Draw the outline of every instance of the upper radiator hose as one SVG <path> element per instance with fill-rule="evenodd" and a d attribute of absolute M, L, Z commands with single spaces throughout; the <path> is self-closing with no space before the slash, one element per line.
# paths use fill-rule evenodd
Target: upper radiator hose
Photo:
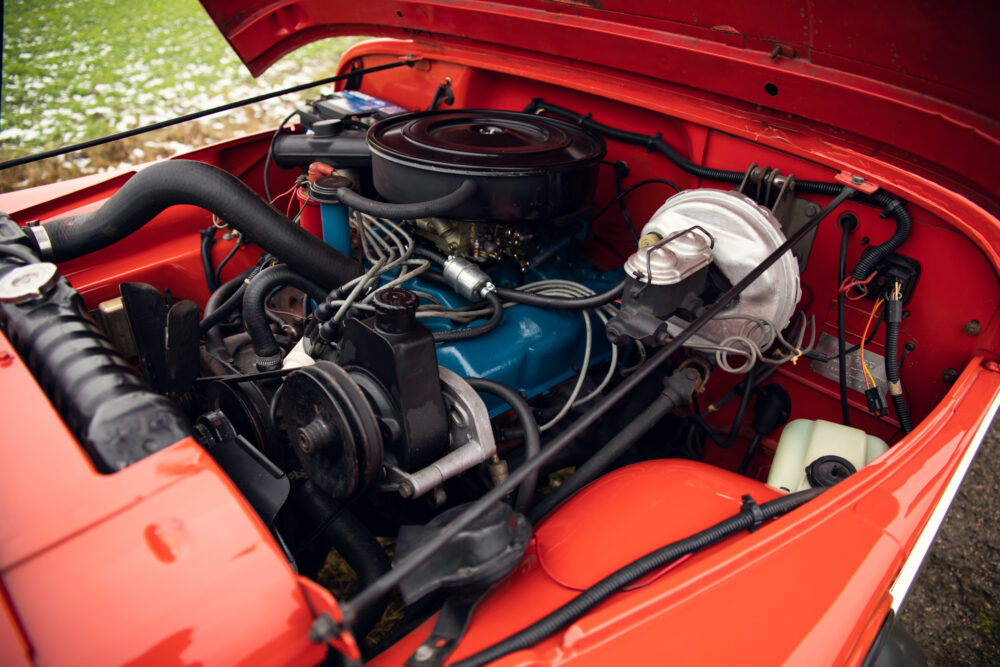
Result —
<path fill-rule="evenodd" d="M 330 246 L 323 243 L 270 206 L 238 179 L 222 169 L 208 164 L 185 160 L 171 160 L 149 166 L 138 172 L 95 212 L 81 216 L 53 220 L 31 229 L 42 259 L 61 262 L 107 247 L 133 233 L 165 209 L 175 205 L 194 205 L 210 211 L 301 274 L 330 290 L 360 275 L 361 265 Z"/>
<path fill-rule="evenodd" d="M 119 470 L 190 435 L 191 431 L 185 417 L 173 402 L 149 389 L 93 323 L 78 292 L 48 263 L 28 263 L 3 252 L 0 256 L 0 326 L 33 374 L 66 424 L 85 448 L 98 470 L 107 473 Z M 0 221 L 0 239 L 11 236 L 2 232 L 17 229 L 16 224 L 5 216 Z"/>

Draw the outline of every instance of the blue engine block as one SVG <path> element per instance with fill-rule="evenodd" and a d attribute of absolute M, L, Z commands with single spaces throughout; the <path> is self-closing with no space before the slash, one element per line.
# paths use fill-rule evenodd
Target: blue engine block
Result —
<path fill-rule="evenodd" d="M 519 391 L 529 399 L 578 374 L 585 349 L 585 326 L 582 312 L 551 310 L 522 305 L 506 308 L 501 324 L 495 330 L 474 339 L 437 344 L 438 363 L 464 377 L 478 377 L 493 380 Z M 567 260 L 557 255 L 539 269 L 530 269 L 524 274 L 523 283 L 554 279 L 570 280 L 582 283 L 598 292 L 606 290 L 621 280 L 623 273 L 620 269 L 605 273 L 599 273 L 582 260 Z M 431 294 L 449 309 L 464 306 L 470 303 L 447 288 L 417 278 L 405 284 L 407 288 Z M 591 315 L 592 339 L 590 365 L 608 360 L 611 349 L 605 335 L 603 324 L 595 315 Z M 506 403 L 494 397 L 483 396 L 492 417 L 509 409 Z M 456 328 L 449 320 L 428 318 L 420 321 L 434 331 Z M 491 274 L 494 284 L 508 286 L 513 282 L 499 270 Z"/>

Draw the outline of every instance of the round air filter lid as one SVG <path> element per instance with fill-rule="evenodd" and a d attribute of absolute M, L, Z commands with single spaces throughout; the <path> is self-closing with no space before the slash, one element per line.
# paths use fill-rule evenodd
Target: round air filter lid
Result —
<path fill-rule="evenodd" d="M 392 117 L 373 125 L 367 137 L 373 153 L 390 160 L 435 167 L 488 172 L 550 170 L 564 168 L 579 168 L 602 159 L 606 149 L 600 139 L 565 121 L 517 112 L 490 110 L 424 111 Z"/>

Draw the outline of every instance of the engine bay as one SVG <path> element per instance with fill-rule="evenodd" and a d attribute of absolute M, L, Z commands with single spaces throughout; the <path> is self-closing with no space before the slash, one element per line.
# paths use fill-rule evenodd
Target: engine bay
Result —
<path fill-rule="evenodd" d="M 374 655 L 437 611 L 466 622 L 486 592 L 518 565 L 541 525 L 590 483 L 629 464 L 683 461 L 663 475 L 688 475 L 729 490 L 742 475 L 769 501 L 840 483 L 898 443 L 932 413 L 977 350 L 993 348 L 1000 289 L 991 263 L 968 237 L 919 201 L 907 201 L 856 174 L 638 105 L 469 67 L 437 62 L 433 72 L 405 68 L 366 75 L 349 88 L 299 104 L 297 126 L 237 141 L 220 152 L 218 163 L 178 159 L 146 167 L 116 189 L 0 220 L 0 324 L 98 470 L 111 475 L 190 434 L 209 452 L 260 517 L 300 573 L 318 578 L 335 549 L 359 580 L 349 627 L 360 643 L 390 604 L 386 577 L 395 563 L 405 616 L 388 638 L 367 647 Z M 460 640 L 443 625 L 419 645 L 436 647 L 420 664 L 441 664 L 449 654 L 431 639 Z M 464 522 L 429 555 L 422 552 L 461 517 Z M 479 507 L 493 493 L 504 501 Z"/>

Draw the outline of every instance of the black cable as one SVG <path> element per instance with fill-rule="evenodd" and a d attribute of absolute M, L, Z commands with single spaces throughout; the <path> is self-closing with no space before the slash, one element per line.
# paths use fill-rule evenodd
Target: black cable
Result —
<path fill-rule="evenodd" d="M 525 457 L 525 464 L 540 451 L 541 436 L 538 424 L 530 407 L 523 397 L 512 389 L 500 383 L 487 379 L 470 377 L 465 380 L 476 392 L 488 393 L 498 397 L 508 403 L 517 415 L 522 427 L 524 435 Z M 525 514 L 530 506 L 537 486 L 538 473 L 536 469 L 532 474 L 528 475 L 520 486 L 514 507 L 517 512 Z"/>
<path fill-rule="evenodd" d="M 210 293 L 214 292 L 220 285 L 215 273 L 212 263 L 211 250 L 215 242 L 215 237 L 218 228 L 213 224 L 207 228 L 200 231 L 201 241 L 200 251 L 203 271 L 207 287 Z"/>
<path fill-rule="evenodd" d="M 825 355 L 812 351 L 803 353 L 803 356 L 811 360 L 815 360 L 822 363 L 826 363 L 838 359 L 839 354 Z M 872 331 L 864 341 L 864 345 L 869 345 L 874 339 L 884 320 L 884 310 L 875 320 L 875 325 Z M 846 354 L 851 354 L 860 349 L 860 343 L 847 348 L 845 351 Z"/>
<path fill-rule="evenodd" d="M 739 395 L 742 396 L 742 383 L 739 383 L 731 389 L 720 399 L 712 403 L 706 411 L 697 413 L 703 418 L 718 410 Z M 755 386 L 763 382 L 779 369 L 780 365 L 769 365 L 758 374 L 760 375 L 755 375 Z"/>
<path fill-rule="evenodd" d="M 846 328 L 845 317 L 846 295 L 841 289 L 846 277 L 846 258 L 849 238 L 852 228 L 843 224 L 838 265 L 837 321 L 838 345 L 838 356 L 839 366 L 838 370 L 840 402 L 842 417 L 842 421 L 845 426 L 850 426 L 850 419 L 847 390 L 846 341 Z"/>
<path fill-rule="evenodd" d="M 556 457 L 575 439 L 594 424 L 609 409 L 632 392 L 655 371 L 676 353 L 693 335 L 725 309 L 744 291 L 791 248 L 811 232 L 855 190 L 845 185 L 841 192 L 821 210 L 733 286 L 727 290 L 669 342 L 655 353 L 642 365 L 592 405 L 587 411 L 555 437 L 534 457 L 513 471 L 504 482 L 490 490 L 404 559 L 396 560 L 392 571 L 361 591 L 351 600 L 341 604 L 345 626 L 350 628 L 358 612 L 374 604 L 402 580 L 411 574 L 483 514 L 494 504 Z"/>
<path fill-rule="evenodd" d="M 485 323 L 473 327 L 432 332 L 432 336 L 435 343 L 444 342 L 451 342 L 471 339 L 483 335 L 492 331 L 498 327 L 502 321 L 504 308 L 500 299 L 495 292 L 487 292 L 484 297 L 492 310 L 491 315 Z"/>
<path fill-rule="evenodd" d="M 592 222 L 601 217 L 610 208 L 636 190 L 647 185 L 654 184 L 662 184 L 673 188 L 676 192 L 680 192 L 680 188 L 675 184 L 669 180 L 657 178 L 651 178 L 639 182 L 620 192 L 616 197 L 606 204 L 593 215 Z M 633 235 L 635 233 L 633 228 Z"/>
<path fill-rule="evenodd" d="M 752 459 L 761 441 L 763 436 L 760 432 L 756 432 L 749 444 L 742 460 L 736 472 L 741 475 L 745 474 Z"/>
<path fill-rule="evenodd" d="M 536 504 L 528 518 L 536 524 L 558 506 L 574 494 L 599 476 L 642 437 L 648 432 L 667 414 L 678 406 L 673 397 L 661 393 L 640 413 L 626 424 L 622 430 L 593 454 L 556 488 Z"/>
<path fill-rule="evenodd" d="M 619 170 L 616 165 L 614 176 L 615 175 L 616 198 L 619 202 L 623 218 L 630 233 L 637 246 L 639 242 L 639 237 L 627 208 L 622 189 L 622 178 Z"/>
<path fill-rule="evenodd" d="M 711 440 L 720 448 L 727 449 L 732 446 L 738 437 L 753 388 L 760 380 L 754 380 L 755 369 L 751 368 L 742 382 L 743 387 L 739 405 L 728 434 L 726 438 L 720 437 L 701 415 L 694 413 L 689 418 L 697 423 Z"/>
<path fill-rule="evenodd" d="M 530 293 L 521 290 L 499 287 L 495 289 L 495 293 L 504 301 L 543 308 L 563 310 L 583 310 L 596 308 L 610 303 L 620 298 L 626 283 L 625 279 L 606 291 L 584 297 L 557 297 Z M 446 257 L 436 251 L 418 246 L 414 250 L 414 254 L 426 258 L 443 267 L 447 261 Z M 448 284 L 440 274 L 425 272 L 421 277 L 440 284 Z"/>
<path fill-rule="evenodd" d="M 216 284 L 221 284 L 221 274 L 224 267 L 235 255 L 238 251 L 242 244 L 243 238 L 239 236 L 233 246 L 227 254 L 216 268 L 213 276 Z"/>
<path fill-rule="evenodd" d="M 0 163 L 0 170 L 97 146 L 215 114 L 281 96 L 353 77 L 403 66 L 412 67 L 417 60 L 404 60 L 357 70 L 344 74 L 337 75 L 271 92 L 204 110 L 199 111 L 106 136 L 77 143 L 62 147 L 12 159 Z"/>
<path fill-rule="evenodd" d="M 626 285 L 625 279 L 603 292 L 583 297 L 560 297 L 535 294 L 520 290 L 504 288 L 496 288 L 496 294 L 505 301 L 542 308 L 565 310 L 583 310 L 597 308 L 610 303 L 620 298 Z"/>
<path fill-rule="evenodd" d="M 529 648 L 578 619 L 601 602 L 647 574 L 688 554 L 692 554 L 744 530 L 753 531 L 764 521 L 786 513 L 804 504 L 821 493 L 823 488 L 789 494 L 758 506 L 749 496 L 744 496 L 740 512 L 700 532 L 662 547 L 634 561 L 610 574 L 557 609 L 513 635 L 454 664 L 454 667 L 479 667 L 516 651 Z"/>
<path fill-rule="evenodd" d="M 263 170 L 263 175 L 264 189 L 266 201 L 270 204 L 272 201 L 268 179 L 268 173 L 274 150 L 275 141 L 280 134 L 285 125 L 290 121 L 292 117 L 298 114 L 298 109 L 294 110 L 280 122 L 271 138 L 266 155 Z"/>
<path fill-rule="evenodd" d="M 705 167 L 685 158 L 662 139 L 660 134 L 649 136 L 623 130 L 594 121 L 589 114 L 583 115 L 547 102 L 540 98 L 534 98 L 524 110 L 528 113 L 545 112 L 576 124 L 593 132 L 620 142 L 644 147 L 649 151 L 659 152 L 681 169 L 699 178 L 738 185 L 744 181 L 745 172 L 725 170 Z M 899 248 L 909 235 L 912 223 L 904 202 L 880 190 L 871 195 L 855 192 L 852 196 L 854 200 L 881 208 L 881 218 L 894 217 L 896 224 L 896 229 L 889 239 L 879 245 L 867 248 L 850 274 L 857 280 L 865 280 L 885 257 Z M 807 180 L 796 180 L 795 189 L 798 193 L 836 196 L 843 186 L 838 183 Z"/>

